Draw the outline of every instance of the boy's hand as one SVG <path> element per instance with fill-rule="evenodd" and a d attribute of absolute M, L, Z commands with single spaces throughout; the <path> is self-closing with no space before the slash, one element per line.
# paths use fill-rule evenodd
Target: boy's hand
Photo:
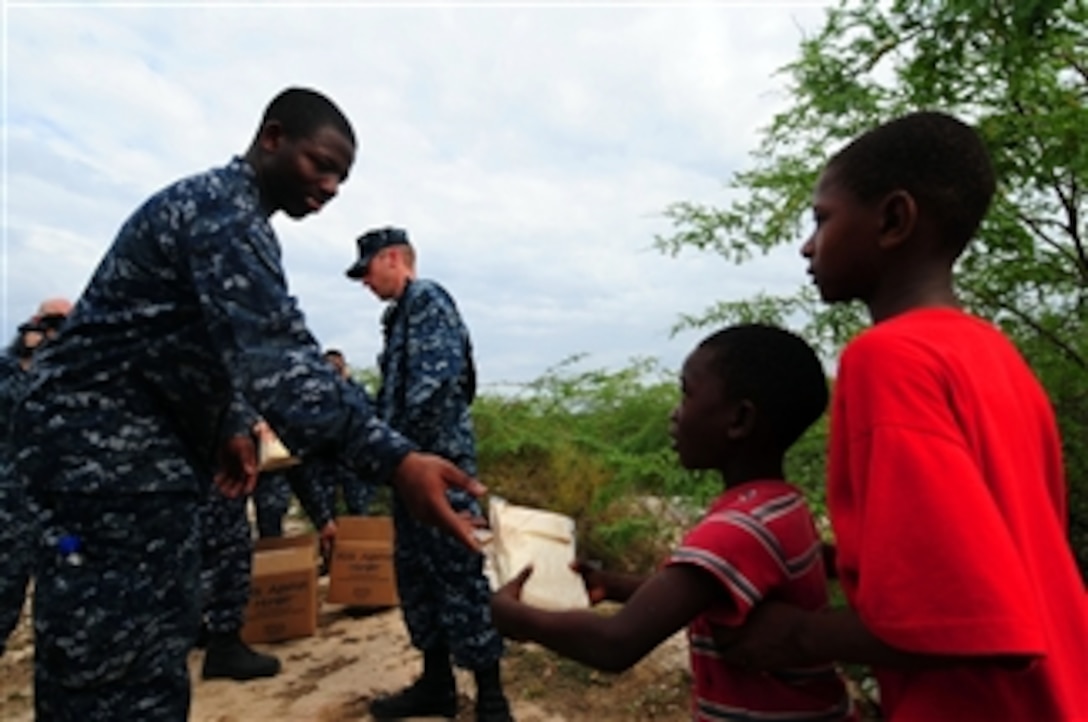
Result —
<path fill-rule="evenodd" d="M 518 631 L 518 619 L 524 606 L 520 600 L 523 588 L 533 571 L 532 564 L 524 568 L 520 573 L 492 594 L 491 603 L 492 622 L 496 629 L 504 636 L 517 640 L 525 639 Z"/>
<path fill-rule="evenodd" d="M 252 436 L 247 433 L 229 437 L 219 449 L 219 467 L 213 478 L 221 493 L 230 498 L 251 494 L 257 482 L 258 470 L 256 447 Z"/>
<path fill-rule="evenodd" d="M 762 671 L 802 665 L 807 662 L 798 645 L 798 632 L 808 612 L 795 606 L 778 602 L 763 602 L 756 606 L 742 625 L 738 627 L 712 626 L 712 634 L 722 660 L 728 664 L 751 671 Z"/>
<path fill-rule="evenodd" d="M 449 533 L 471 550 L 479 552 L 481 544 L 475 535 L 475 527 L 472 519 L 460 516 L 450 505 L 446 492 L 448 488 L 462 488 L 477 497 L 486 492 L 485 487 L 446 459 L 429 453 L 409 452 L 395 470 L 393 485 L 409 510 L 417 519 Z"/>
<path fill-rule="evenodd" d="M 607 574 L 600 569 L 599 563 L 579 559 L 571 562 L 570 568 L 581 576 L 584 585 L 591 605 L 595 605 L 608 598 Z"/>
<path fill-rule="evenodd" d="M 520 603 L 521 594 L 524 586 L 533 571 L 533 567 L 531 564 L 520 570 L 519 574 L 498 589 L 493 595 L 493 599 L 492 603 L 494 604 L 496 599 L 513 601 Z"/>

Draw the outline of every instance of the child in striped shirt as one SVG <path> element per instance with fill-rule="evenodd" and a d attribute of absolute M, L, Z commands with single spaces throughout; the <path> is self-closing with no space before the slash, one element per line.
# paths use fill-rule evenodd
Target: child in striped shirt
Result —
<path fill-rule="evenodd" d="M 494 625 L 507 637 L 537 642 L 563 655 L 602 670 L 622 672 L 680 629 L 687 626 L 693 679 L 692 712 L 693 720 L 852 720 L 855 713 L 840 676 L 832 665 L 758 671 L 724 663 L 715 651 L 712 628 L 738 627 L 761 600 L 770 598 L 815 611 L 826 608 L 828 600 L 821 541 L 801 492 L 784 480 L 783 461 L 787 449 L 824 413 L 828 400 L 827 382 L 821 363 L 810 346 L 796 335 L 772 326 L 749 324 L 726 328 L 704 339 L 685 360 L 681 379 L 682 399 L 671 416 L 670 433 L 681 464 L 687 469 L 711 469 L 719 472 L 725 489 L 654 574 L 644 579 L 579 566 L 592 602 L 608 600 L 624 603 L 617 614 L 606 616 L 587 610 L 545 611 L 518 601 L 530 567 L 492 596 Z"/>

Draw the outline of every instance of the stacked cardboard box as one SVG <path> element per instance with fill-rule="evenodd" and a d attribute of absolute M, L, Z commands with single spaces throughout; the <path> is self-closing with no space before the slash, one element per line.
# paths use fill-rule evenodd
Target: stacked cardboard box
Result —
<path fill-rule="evenodd" d="M 344 516 L 337 519 L 337 534 L 330 565 L 330 579 L 327 599 L 328 603 L 373 607 L 396 606 L 398 601 L 393 563 L 394 532 L 391 517 Z"/>
<path fill-rule="evenodd" d="M 280 641 L 315 635 L 317 626 L 317 536 L 311 535 L 258 540 L 255 545 L 251 581 L 251 592 L 241 636 L 247 643 Z"/>

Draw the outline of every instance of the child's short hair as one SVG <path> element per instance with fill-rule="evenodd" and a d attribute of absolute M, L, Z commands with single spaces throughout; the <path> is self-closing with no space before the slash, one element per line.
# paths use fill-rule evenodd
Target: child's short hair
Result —
<path fill-rule="evenodd" d="M 817 354 L 809 344 L 797 335 L 779 327 L 761 324 L 741 324 L 722 329 L 703 340 L 698 347 L 711 353 L 710 364 L 727 389 L 731 398 L 749 400 L 755 405 L 758 418 L 768 425 L 772 440 L 784 452 L 826 411 L 828 400 L 828 387 L 826 375 Z"/>
<path fill-rule="evenodd" d="M 304 88 L 288 88 L 277 95 L 268 105 L 261 122 L 262 126 L 270 120 L 279 121 L 288 138 L 303 138 L 308 137 L 324 126 L 330 126 L 339 131 L 355 145 L 356 140 L 351 124 L 339 108 L 327 97 L 316 91 Z"/>
<path fill-rule="evenodd" d="M 932 214 L 938 220 L 942 241 L 955 257 L 959 255 L 977 230 L 995 192 L 995 176 L 990 157 L 978 133 L 970 126 L 946 113 L 926 111 L 906 115 L 881 125 L 856 138 L 829 160 L 826 168 L 835 172 L 835 179 L 864 201 L 872 201 L 899 188 L 911 194 L 922 211 Z"/>

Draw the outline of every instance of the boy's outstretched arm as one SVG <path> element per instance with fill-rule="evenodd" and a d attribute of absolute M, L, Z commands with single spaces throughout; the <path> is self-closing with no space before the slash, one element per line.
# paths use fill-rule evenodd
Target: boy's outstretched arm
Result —
<path fill-rule="evenodd" d="M 520 591 L 532 569 L 528 569 L 492 595 L 491 608 L 494 625 L 503 635 L 514 639 L 539 643 L 561 655 L 598 669 L 611 672 L 623 671 L 638 662 L 659 644 L 687 624 L 712 603 L 722 601 L 724 597 L 711 575 L 695 567 L 668 566 L 647 579 L 616 614 L 608 616 L 586 610 L 552 611 L 539 609 L 520 602 Z"/>
<path fill-rule="evenodd" d="M 737 628 L 714 627 L 714 636 L 721 658 L 728 663 L 752 670 L 761 670 L 835 662 L 877 665 L 901 669 L 928 668 L 964 662 L 962 657 L 907 652 L 886 644 L 868 629 L 853 609 L 845 608 L 810 611 L 779 602 L 762 602 L 753 610 L 743 625 Z M 1007 657 L 990 657 L 985 660 L 1015 669 L 1031 662 L 1031 657 L 1011 655 Z"/>

